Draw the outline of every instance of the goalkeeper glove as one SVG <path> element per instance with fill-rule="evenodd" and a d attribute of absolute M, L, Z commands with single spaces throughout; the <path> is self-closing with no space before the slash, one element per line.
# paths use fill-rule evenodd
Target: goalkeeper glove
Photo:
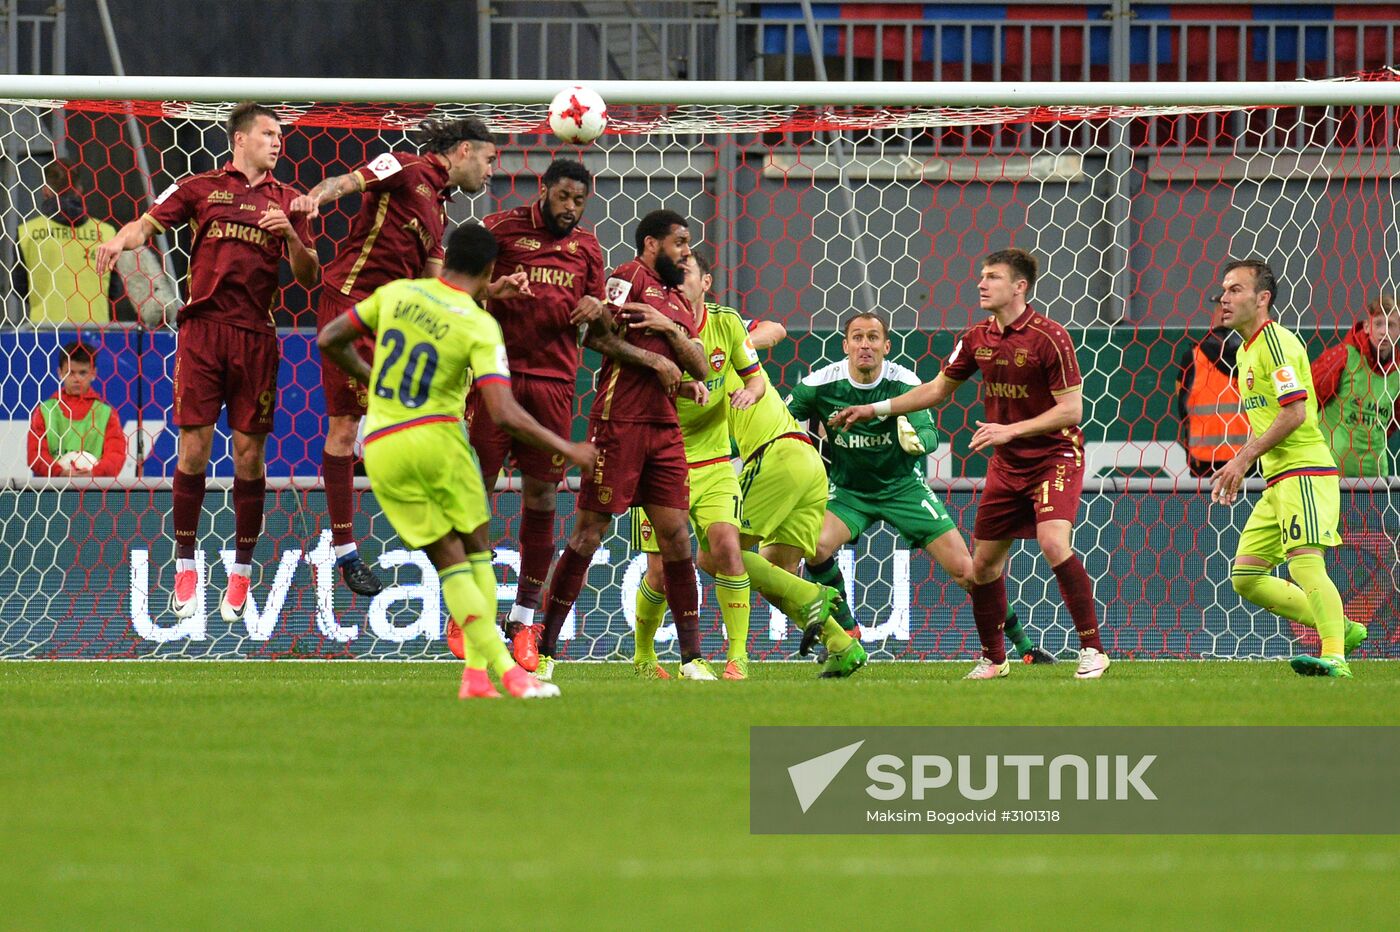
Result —
<path fill-rule="evenodd" d="M 900 415 L 897 419 L 896 424 L 898 441 L 901 448 L 908 454 L 918 456 L 923 455 L 927 452 L 923 443 L 916 430 L 909 421 L 907 417 Z"/>

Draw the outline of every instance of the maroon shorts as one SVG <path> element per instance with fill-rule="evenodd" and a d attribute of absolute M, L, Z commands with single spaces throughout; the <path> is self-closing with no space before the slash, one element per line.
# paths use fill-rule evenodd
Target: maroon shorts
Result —
<path fill-rule="evenodd" d="M 1074 524 L 1080 505 L 1084 474 L 1083 458 L 1068 458 L 1058 454 L 1038 466 L 1024 470 L 1007 470 L 995 455 L 990 462 L 986 482 L 978 501 L 973 536 L 979 540 L 1029 539 L 1035 537 L 1038 523 L 1051 520 L 1066 520 Z"/>
<path fill-rule="evenodd" d="M 598 448 L 599 454 L 595 469 L 583 475 L 578 503 L 579 508 L 616 515 L 621 514 L 634 505 L 652 505 L 689 511 L 689 470 L 679 426 L 644 423 L 622 423 L 590 419 L 589 438 Z"/>
<path fill-rule="evenodd" d="M 321 371 L 326 413 L 332 416 L 362 416 L 366 413 L 368 388 L 353 378 L 334 363 L 321 356 Z M 318 306 L 318 331 L 351 309 L 358 302 L 323 285 Z M 364 361 L 373 364 L 374 338 L 360 335 L 352 344 Z"/>
<path fill-rule="evenodd" d="M 511 437 L 492 420 L 479 394 L 474 392 L 468 402 L 466 416 L 470 440 L 478 458 L 488 491 L 494 487 L 494 482 L 509 457 L 523 474 L 542 481 L 556 483 L 564 476 L 565 464 L 563 456 L 543 450 Z M 575 385 L 570 382 L 521 374 L 511 374 L 511 391 L 516 401 L 543 426 L 566 439 L 570 437 L 575 399 Z"/>
<path fill-rule="evenodd" d="M 271 432 L 276 404 L 280 349 L 276 332 L 261 333 L 202 317 L 195 317 L 182 322 L 178 332 L 173 379 L 173 421 L 176 427 L 191 428 L 216 424 L 223 406 L 227 406 L 229 427 L 246 434 L 265 434 Z"/>

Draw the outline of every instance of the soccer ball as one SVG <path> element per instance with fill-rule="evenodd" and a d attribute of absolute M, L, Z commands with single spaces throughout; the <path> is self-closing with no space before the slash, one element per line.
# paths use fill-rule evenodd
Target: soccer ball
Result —
<path fill-rule="evenodd" d="M 585 144 L 591 142 L 603 133 L 608 121 L 606 105 L 600 95 L 584 86 L 574 85 L 561 90 L 551 102 L 549 110 L 549 124 L 555 135 L 566 143 Z"/>

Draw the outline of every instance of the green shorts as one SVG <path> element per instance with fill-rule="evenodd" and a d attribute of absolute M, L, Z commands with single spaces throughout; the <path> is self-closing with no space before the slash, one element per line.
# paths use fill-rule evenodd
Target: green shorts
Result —
<path fill-rule="evenodd" d="M 701 548 L 708 549 L 707 530 L 712 524 L 725 523 L 739 527 L 742 519 L 742 505 L 739 482 L 731 462 L 726 460 L 690 470 L 690 521 Z M 629 509 L 632 550 L 648 553 L 660 553 L 653 528 L 642 506 Z"/>
<path fill-rule="evenodd" d="M 1255 506 L 1241 534 L 1236 555 L 1257 557 L 1275 565 L 1285 562 L 1288 552 L 1303 547 L 1329 548 L 1337 546 L 1343 541 L 1338 529 L 1340 504 L 1339 482 L 1337 475 L 1319 476 L 1298 475 L 1281 479 L 1266 487 L 1260 500 Z"/>
<path fill-rule="evenodd" d="M 934 540 L 956 527 L 940 500 L 927 486 L 913 480 L 899 483 L 877 496 L 832 486 L 826 510 L 838 518 L 849 530 L 853 541 L 877 521 L 884 520 L 894 527 L 911 548 L 922 549 Z"/>
<path fill-rule="evenodd" d="M 808 558 L 815 554 L 826 509 L 827 487 L 826 471 L 819 454 L 809 441 L 796 437 L 782 437 L 762 448 L 747 461 L 739 479 L 743 497 L 742 534 L 759 538 L 761 545 L 782 544 L 796 547 Z"/>
<path fill-rule="evenodd" d="M 376 500 L 403 543 L 411 549 L 419 549 L 446 536 L 453 530 L 467 534 L 490 521 L 490 510 L 480 468 L 462 423 L 433 422 L 385 434 L 365 444 L 365 466 Z"/>

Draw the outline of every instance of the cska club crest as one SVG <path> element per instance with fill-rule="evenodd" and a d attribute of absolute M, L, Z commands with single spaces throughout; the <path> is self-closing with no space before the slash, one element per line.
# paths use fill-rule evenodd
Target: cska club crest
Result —
<path fill-rule="evenodd" d="M 643 541 L 651 541 L 653 534 L 653 529 L 649 522 L 644 520 L 640 524 L 640 535 Z"/>
<path fill-rule="evenodd" d="M 717 373 L 721 371 L 727 358 L 726 354 L 722 348 L 716 348 L 710 357 L 710 365 L 713 371 Z"/>
<path fill-rule="evenodd" d="M 1013 356 L 1014 362 L 1017 367 L 1023 367 L 1026 363 L 1028 354 L 1026 348 L 1015 349 L 1014 358 Z"/>
<path fill-rule="evenodd" d="M 1247 370 L 1245 382 L 1247 390 L 1252 390 L 1254 386 L 1254 375 L 1252 367 Z"/>

